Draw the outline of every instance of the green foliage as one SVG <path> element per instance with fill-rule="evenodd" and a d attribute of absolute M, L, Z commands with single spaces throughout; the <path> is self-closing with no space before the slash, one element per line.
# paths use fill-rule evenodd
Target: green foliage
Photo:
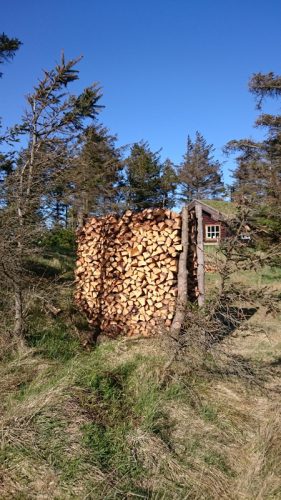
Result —
<path fill-rule="evenodd" d="M 178 179 L 175 168 L 171 160 L 167 159 L 163 164 L 162 168 L 161 179 L 161 188 L 162 202 L 162 206 L 168 208 L 173 208 L 176 203 L 175 195 L 176 197 L 176 191 L 178 184 Z"/>
<path fill-rule="evenodd" d="M 254 225 L 258 228 L 260 234 L 258 242 L 260 243 L 262 248 L 268 248 L 268 245 L 273 242 L 280 243 L 281 231 L 281 218 L 279 212 L 274 207 L 274 212 L 272 205 L 264 205 L 255 208 L 253 215 L 253 221 Z"/>
<path fill-rule="evenodd" d="M 120 191 L 122 165 L 121 156 L 121 150 L 116 147 L 116 136 L 111 135 L 106 127 L 99 125 L 90 125 L 85 131 L 80 138 L 77 158 L 72 162 L 72 166 L 69 173 L 71 180 L 70 199 L 70 203 L 73 207 L 73 211 L 77 214 L 78 222 L 81 226 L 83 219 L 91 215 L 103 215 L 111 211 L 118 211 L 122 197 Z"/>
<path fill-rule="evenodd" d="M 250 80 L 249 85 L 250 92 L 253 93 L 258 100 L 257 104 L 260 109 L 262 101 L 265 97 L 276 98 L 280 96 L 281 92 L 280 87 L 281 89 L 281 79 L 280 75 L 277 75 L 272 72 L 266 74 L 258 73 L 253 74 Z"/>
<path fill-rule="evenodd" d="M 245 140 L 233 140 L 228 143 L 225 148 L 225 152 L 228 154 L 233 153 L 238 153 L 236 160 L 238 165 L 233 173 L 234 182 L 231 191 L 231 198 L 240 203 L 243 200 L 247 200 L 251 202 L 260 203 L 266 194 L 266 187 L 264 174 L 267 167 L 264 161 L 261 145 L 256 144 L 253 140 L 243 139 Z"/>
<path fill-rule="evenodd" d="M 39 244 L 42 247 L 48 252 L 74 256 L 75 255 L 76 239 L 74 231 L 70 229 L 59 227 L 55 227 L 50 230 L 45 232 L 45 233 Z"/>
<path fill-rule="evenodd" d="M 197 131 L 195 139 L 193 143 L 189 135 L 187 141 L 187 149 L 180 166 L 178 174 L 181 187 L 181 197 L 184 202 L 189 202 L 193 199 L 214 198 L 224 194 L 224 189 L 222 179 L 221 166 L 219 162 L 213 157 L 214 149 L 213 145 L 208 145 L 203 136 Z"/>
<path fill-rule="evenodd" d="M 2 64 L 12 59 L 22 43 L 16 38 L 10 38 L 4 33 L 3 32 L 0 36 L 0 64 Z M 2 73 L 0 71 L 0 78 L 2 77 Z"/>
<path fill-rule="evenodd" d="M 171 207 L 175 203 L 173 198 L 177 183 L 177 178 L 172 164 L 168 159 L 163 165 L 161 164 L 159 152 L 152 152 L 147 142 L 141 142 L 133 145 L 131 149 L 130 156 L 125 160 L 126 168 L 127 184 L 126 188 L 127 192 L 127 202 L 130 207 L 135 210 L 141 210 L 152 207 Z"/>
<path fill-rule="evenodd" d="M 75 124 L 77 128 L 81 128 L 81 117 L 95 119 L 99 111 L 105 107 L 102 105 L 98 104 L 101 96 L 101 89 L 96 83 L 91 86 L 84 89 L 82 93 L 75 99 L 73 99 L 74 103 L 73 109 L 70 113 L 65 116 L 65 121 L 69 121 L 72 125 Z"/>
<path fill-rule="evenodd" d="M 44 280 L 36 265 L 28 265 L 39 256 L 42 247 L 37 243 L 46 227 L 45 222 L 50 223 L 50 213 L 49 198 L 52 192 L 56 208 L 56 224 L 60 223 L 61 204 L 65 204 L 62 188 L 65 181 L 69 186 L 71 179 L 65 177 L 70 168 L 72 157 L 79 148 L 79 141 L 89 122 L 97 117 L 100 110 L 99 102 L 101 95 L 99 87 L 94 84 L 79 95 L 69 94 L 67 86 L 78 79 L 76 65 L 81 58 L 66 61 L 63 54 L 60 63 L 50 70 L 44 72 L 43 76 L 26 99 L 27 107 L 19 124 L 10 130 L 5 138 L 13 163 L 12 171 L 7 171 L 2 183 L 4 198 L 2 204 L 0 225 L 1 241 L 1 259 L 3 265 L 0 271 L 1 277 L 5 276 L 14 292 L 14 302 L 17 306 L 14 327 L 14 337 L 23 340 L 24 334 L 24 319 L 25 299 L 29 300 L 33 288 L 38 289 Z M 67 238 L 63 238 L 62 234 L 54 236 L 52 243 L 58 245 L 62 244 L 67 251 L 73 253 L 72 237 L 69 233 Z"/>
<path fill-rule="evenodd" d="M 280 243 L 281 227 L 280 217 L 281 203 L 281 118 L 279 113 L 275 115 L 262 113 L 256 121 L 256 126 L 266 128 L 266 135 L 264 139 L 258 142 L 247 139 L 236 140 L 230 141 L 226 147 L 226 151 L 237 152 L 237 166 L 234 172 L 233 198 L 252 209 L 252 217 L 253 229 L 259 236 L 259 240 L 263 240 L 267 247 L 272 243 Z M 250 91 L 254 94 L 257 100 L 257 108 L 260 109 L 265 98 L 277 98 L 281 96 L 280 76 L 271 72 L 266 74 L 257 73 L 253 75 L 249 84 Z"/>

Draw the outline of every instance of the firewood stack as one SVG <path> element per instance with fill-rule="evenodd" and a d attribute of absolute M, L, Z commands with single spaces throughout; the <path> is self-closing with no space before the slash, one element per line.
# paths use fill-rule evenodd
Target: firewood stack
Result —
<path fill-rule="evenodd" d="M 181 251 L 181 216 L 169 210 L 161 209 L 147 209 L 137 214 L 127 210 L 121 218 L 111 215 L 100 218 L 91 218 L 80 231 L 78 237 L 78 258 L 76 272 L 76 300 L 80 308 L 85 311 L 90 323 L 99 332 L 112 337 L 119 335 L 149 335 L 156 331 L 159 325 L 170 326 L 174 315 L 177 292 L 177 268 L 178 258 Z"/>

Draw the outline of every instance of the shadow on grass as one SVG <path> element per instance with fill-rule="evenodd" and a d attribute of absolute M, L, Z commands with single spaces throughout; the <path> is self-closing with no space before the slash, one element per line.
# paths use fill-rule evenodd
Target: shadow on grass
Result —
<path fill-rule="evenodd" d="M 214 312 L 213 317 L 218 327 L 216 336 L 213 337 L 213 343 L 219 342 L 225 337 L 231 334 L 245 322 L 247 321 L 257 312 L 258 308 L 254 307 L 246 307 L 226 306 L 222 306 Z"/>
<path fill-rule="evenodd" d="M 50 278 L 55 278 L 61 275 L 61 269 L 55 267 L 50 265 L 46 262 L 41 261 L 39 262 L 33 261 L 28 264 L 28 270 L 39 277 Z"/>
<path fill-rule="evenodd" d="M 281 367 L 281 356 L 278 357 L 271 362 L 270 361 L 270 366 L 275 367 Z"/>
<path fill-rule="evenodd" d="M 27 341 L 29 346 L 36 348 L 37 353 L 49 359 L 55 360 L 66 361 L 76 356 L 80 352 L 83 350 L 79 339 L 74 337 L 68 326 L 61 321 L 57 321 L 47 325 L 43 325 L 39 323 L 36 326 L 35 322 L 31 324 L 26 336 Z"/>
<path fill-rule="evenodd" d="M 42 278 L 51 280 L 55 280 L 59 282 L 73 281 L 73 271 L 75 266 L 73 258 L 66 256 L 58 256 L 51 258 L 46 256 L 36 260 L 34 259 L 27 262 L 26 267 L 27 271 L 39 278 Z"/>

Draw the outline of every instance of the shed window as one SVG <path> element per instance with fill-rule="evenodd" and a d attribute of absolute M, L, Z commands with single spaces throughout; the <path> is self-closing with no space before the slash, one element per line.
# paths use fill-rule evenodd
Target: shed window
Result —
<path fill-rule="evenodd" d="M 220 226 L 218 225 L 207 225 L 206 228 L 206 239 L 216 239 L 220 238 Z"/>

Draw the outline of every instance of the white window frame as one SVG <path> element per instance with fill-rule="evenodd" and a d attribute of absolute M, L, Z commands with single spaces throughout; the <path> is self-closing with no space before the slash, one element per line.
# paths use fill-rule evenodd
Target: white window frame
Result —
<path fill-rule="evenodd" d="M 205 234 L 206 240 L 210 241 L 214 241 L 220 239 L 221 235 L 221 225 L 219 224 L 206 224 L 205 229 Z M 213 227 L 218 228 L 218 236 L 217 234 L 217 230 L 215 230 L 216 237 L 215 235 L 214 237 L 208 236 L 208 229 Z"/>

